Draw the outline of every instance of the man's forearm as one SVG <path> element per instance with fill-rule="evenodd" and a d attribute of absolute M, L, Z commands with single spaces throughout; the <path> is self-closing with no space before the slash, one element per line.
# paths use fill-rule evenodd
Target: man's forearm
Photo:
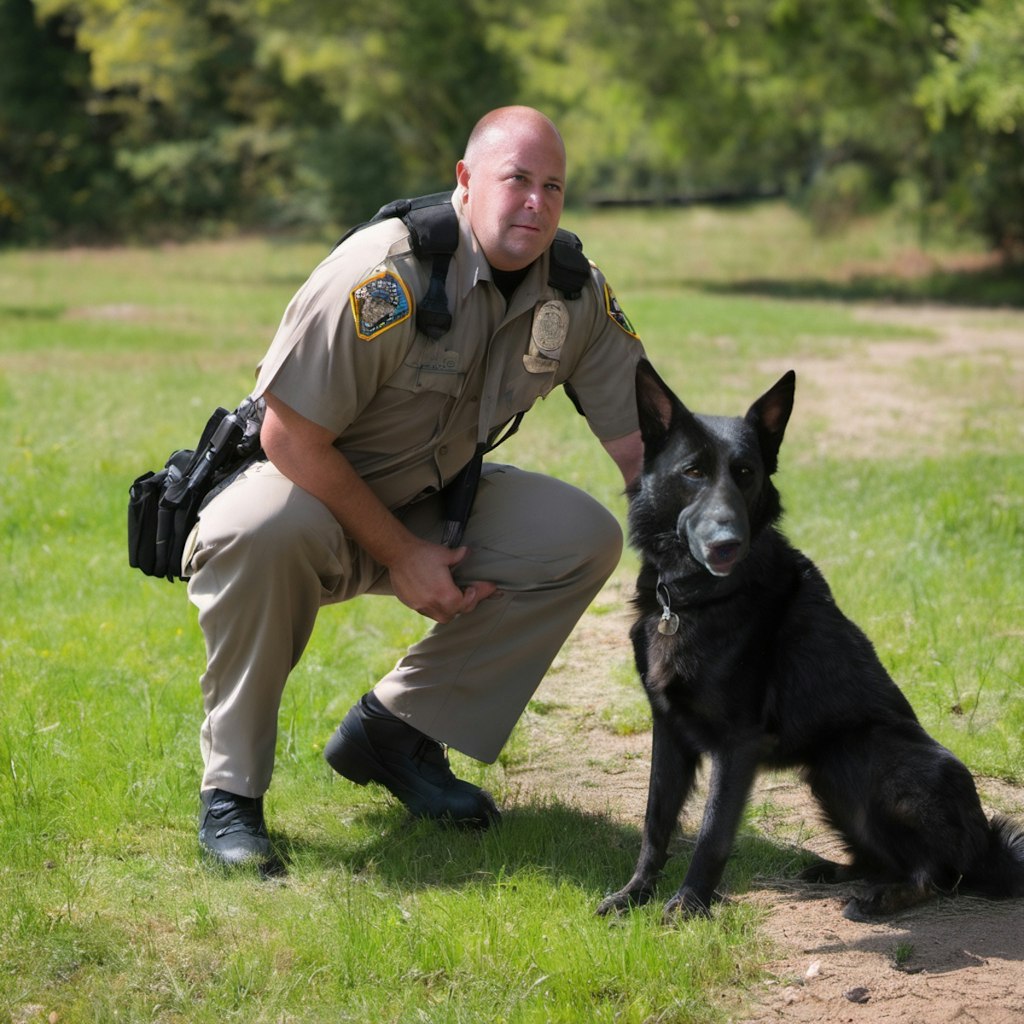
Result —
<path fill-rule="evenodd" d="M 469 553 L 465 546 L 454 551 L 413 535 L 374 493 L 343 454 L 334 447 L 332 434 L 267 393 L 267 407 L 260 438 L 268 457 L 283 474 L 322 503 L 330 510 L 348 536 L 387 569 L 394 594 L 406 605 L 442 624 L 473 609 L 496 590 L 494 582 L 474 581 L 461 588 L 455 584 L 451 570 Z"/>
<path fill-rule="evenodd" d="M 268 394 L 267 399 L 268 411 L 261 434 L 261 440 L 268 457 L 283 474 L 323 503 L 332 513 L 349 536 L 381 564 L 389 567 L 402 558 L 418 541 L 381 501 L 354 469 L 348 459 L 335 447 L 329 432 L 303 418 Z"/>
<path fill-rule="evenodd" d="M 605 449 L 619 467 L 628 490 L 639 476 L 643 463 L 643 443 L 639 430 L 619 438 L 602 442 Z"/>

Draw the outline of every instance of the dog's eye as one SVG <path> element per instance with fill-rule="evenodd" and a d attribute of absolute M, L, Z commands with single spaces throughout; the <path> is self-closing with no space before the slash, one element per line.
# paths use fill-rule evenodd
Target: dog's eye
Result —
<path fill-rule="evenodd" d="M 683 475 L 690 479 L 703 479 L 705 474 L 701 467 L 694 464 L 683 467 Z"/>

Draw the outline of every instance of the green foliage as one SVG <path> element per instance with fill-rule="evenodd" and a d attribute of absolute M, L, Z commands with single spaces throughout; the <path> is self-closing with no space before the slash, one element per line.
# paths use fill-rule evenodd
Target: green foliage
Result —
<path fill-rule="evenodd" d="M 257 23 L 251 22 L 247 3 L 231 0 L 208 3 L 105 3 L 99 0 L 39 0 L 41 14 L 74 20 L 78 48 L 89 56 L 92 72 L 91 112 L 111 125 L 109 151 L 125 183 L 125 195 L 115 209 L 122 228 L 143 235 L 150 229 L 179 234 L 206 220 L 230 224 L 253 225 L 296 218 L 292 206 L 301 202 L 302 171 L 294 156 L 306 130 L 330 118 L 330 110 L 308 89 L 288 87 L 275 62 L 259 60 Z"/>
<path fill-rule="evenodd" d="M 75 236 L 179 236 L 200 227 L 339 227 L 365 218 L 386 199 L 447 187 L 469 128 L 484 111 L 512 101 L 538 104 L 558 121 L 569 145 L 572 201 L 610 201 L 784 194 L 798 201 L 820 231 L 837 230 L 860 214 L 894 202 L 927 227 L 949 221 L 982 232 L 989 244 L 1013 255 L 1024 243 L 1022 131 L 1024 27 L 1022 0 L 932 0 L 855 4 L 834 0 L 733 0 L 717 5 L 688 0 L 543 0 L 518 9 L 495 0 L 384 0 L 365 6 L 310 0 L 34 0 L 7 0 L 0 19 L 0 242 Z"/>
<path fill-rule="evenodd" d="M 979 128 L 987 133 L 1020 133 L 1024 119 L 1024 3 L 1020 0 L 988 0 L 973 10 L 951 9 L 949 19 L 950 35 L 943 50 L 936 55 L 932 74 L 921 85 L 920 100 L 927 108 L 936 127 L 941 128 L 947 116 L 971 113 Z"/>
<path fill-rule="evenodd" d="M 363 218 L 394 195 L 435 190 L 449 183 L 467 132 L 480 114 L 511 99 L 517 86 L 514 65 L 487 46 L 485 16 L 493 16 L 484 0 L 464 0 L 440 5 L 424 0 L 393 0 L 360 10 L 322 5 L 220 0 L 210 3 L 83 0 L 38 0 L 37 9 L 46 22 L 68 26 L 76 60 L 91 68 L 87 98 L 93 120 L 110 126 L 106 156 L 116 167 L 126 190 L 115 211 L 120 228 L 137 234 L 180 233 L 206 221 L 237 226 L 339 223 Z M 444 40 L 444 60 L 427 44 L 425 40 Z"/>
<path fill-rule="evenodd" d="M 949 34 L 943 49 L 934 56 L 931 73 L 921 80 L 916 99 L 927 113 L 934 133 L 935 149 L 942 175 L 940 195 L 962 224 L 981 230 L 992 244 L 1008 252 L 1024 253 L 1024 0 L 985 0 L 976 9 L 950 11 Z"/>
<path fill-rule="evenodd" d="M 39 25 L 34 21 L 32 0 L 8 0 L 0 6 L 0 241 L 33 241 L 84 230 L 92 234 L 102 222 L 103 212 L 117 198 L 119 182 L 105 138 L 108 126 L 104 119 L 91 116 L 87 107 L 92 94 L 88 56 L 75 48 L 73 25 L 64 17 L 54 17 Z"/>
<path fill-rule="evenodd" d="M 268 27 L 263 54 L 278 61 L 288 82 L 310 81 L 321 93 L 332 114 L 330 120 L 311 138 L 307 157 L 326 182 L 334 216 L 363 219 L 386 199 L 436 190 L 453 184 L 455 165 L 472 125 L 485 111 L 512 101 L 519 86 L 516 64 L 503 51 L 489 44 L 490 24 L 503 20 L 503 6 L 491 0 L 452 0 L 441 5 L 430 0 L 385 0 L 362 8 L 345 5 L 336 11 L 321 3 L 268 0 L 264 7 Z"/>

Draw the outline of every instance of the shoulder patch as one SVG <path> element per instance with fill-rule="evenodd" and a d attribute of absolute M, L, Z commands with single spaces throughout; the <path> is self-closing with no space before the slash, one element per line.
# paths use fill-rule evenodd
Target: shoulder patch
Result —
<path fill-rule="evenodd" d="M 615 322 L 621 329 L 636 340 L 640 340 L 631 322 L 619 304 L 609 284 L 604 282 L 604 296 L 606 312 L 609 318 Z"/>
<path fill-rule="evenodd" d="M 411 314 L 412 303 L 404 282 L 396 275 L 388 271 L 384 271 L 364 281 L 350 293 L 350 301 L 357 334 L 360 339 L 370 341 L 392 327 L 408 319 Z"/>

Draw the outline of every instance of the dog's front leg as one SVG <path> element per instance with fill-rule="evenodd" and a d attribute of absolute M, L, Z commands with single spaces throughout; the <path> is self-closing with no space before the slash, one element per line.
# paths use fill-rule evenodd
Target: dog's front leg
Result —
<path fill-rule="evenodd" d="M 652 760 L 649 787 L 640 854 L 633 876 L 622 889 L 604 899 L 596 910 L 599 915 L 623 911 L 631 906 L 645 904 L 653 895 L 657 879 L 666 861 L 669 841 L 682 807 L 692 787 L 700 756 L 680 738 L 678 728 L 671 723 L 665 713 L 655 708 L 653 712 L 652 733 Z"/>
<path fill-rule="evenodd" d="M 756 773 L 759 757 L 759 740 L 734 741 L 729 748 L 714 755 L 708 796 L 701 827 L 683 884 L 665 907 L 664 914 L 666 921 L 678 916 L 707 916 L 733 845 L 743 811 Z"/>

